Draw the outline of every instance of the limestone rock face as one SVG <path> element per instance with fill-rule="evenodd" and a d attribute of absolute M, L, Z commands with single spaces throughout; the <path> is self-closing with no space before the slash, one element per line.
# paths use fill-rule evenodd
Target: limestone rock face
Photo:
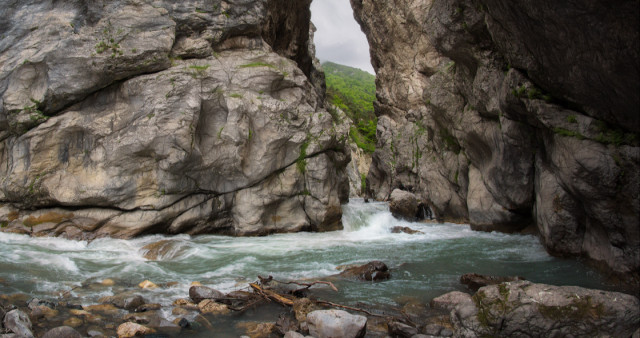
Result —
<path fill-rule="evenodd" d="M 477 230 L 518 231 L 531 224 L 537 224 L 544 245 L 553 254 L 586 256 L 617 273 L 638 280 L 640 265 L 640 188 L 639 105 L 640 33 L 636 28 L 640 21 L 636 2 L 595 0 L 585 3 L 546 1 L 513 2 L 506 0 L 381 1 L 351 0 L 355 15 L 370 42 L 372 62 L 377 74 L 377 147 L 367 179 L 367 195 L 386 201 L 394 189 L 399 188 L 415 193 L 421 201 L 429 205 L 439 219 L 468 222 Z"/>
<path fill-rule="evenodd" d="M 564 336 L 568 335 L 587 336 L 610 336 L 621 337 L 631 336 L 636 329 L 640 318 L 640 304 L 637 297 L 620 293 L 588 289 L 572 286 L 556 286 L 521 281 L 483 287 L 470 299 L 461 299 L 451 314 L 451 319 L 458 337 L 474 337 L 486 335 L 507 336 L 519 335 L 524 330 L 531 336 Z"/>
<path fill-rule="evenodd" d="M 0 221 L 6 231 L 89 239 L 102 236 L 129 237 L 147 233 L 220 233 L 236 235 L 254 235 L 305 230 L 322 231 L 341 228 L 341 204 L 348 197 L 348 184 L 344 170 L 350 155 L 345 151 L 346 127 L 335 122 L 324 107 L 324 90 L 310 38 L 309 1 L 160 1 L 123 0 L 104 2 L 69 2 L 11 1 L 0 3 L 0 15 L 7 20 L 0 27 Z"/>

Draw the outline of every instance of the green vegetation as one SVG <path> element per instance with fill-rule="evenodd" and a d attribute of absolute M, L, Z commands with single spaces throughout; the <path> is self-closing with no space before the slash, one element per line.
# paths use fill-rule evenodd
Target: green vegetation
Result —
<path fill-rule="evenodd" d="M 310 143 L 307 139 L 301 146 L 299 156 L 296 162 L 297 170 L 298 168 L 299 172 L 304 174 L 306 171 L 306 164 L 307 166 L 306 158 L 307 154 L 306 152 L 308 147 Z"/>
<path fill-rule="evenodd" d="M 577 120 L 576 115 L 572 114 L 570 115 L 568 115 L 566 119 L 567 119 L 567 122 L 572 123 L 577 123 Z"/>
<path fill-rule="evenodd" d="M 584 135 L 580 134 L 580 133 L 562 128 L 555 128 L 553 129 L 554 133 L 555 133 L 562 136 L 573 137 L 577 138 L 581 140 L 585 138 Z"/>
<path fill-rule="evenodd" d="M 277 67 L 271 64 L 263 62 L 255 62 L 251 63 L 239 66 L 239 68 L 249 68 L 262 67 L 266 67 L 270 68 L 277 69 Z"/>
<path fill-rule="evenodd" d="M 192 65 L 188 67 L 191 69 L 193 69 L 199 71 L 203 71 L 209 68 L 211 66 L 209 65 L 201 65 L 203 66 L 197 65 Z"/>
<path fill-rule="evenodd" d="M 234 98 L 238 98 L 239 99 L 243 98 L 243 95 L 242 95 L 238 93 L 234 93 L 230 94 L 230 97 Z"/>
<path fill-rule="evenodd" d="M 375 150 L 376 138 L 376 131 L 377 119 L 374 113 L 373 103 L 376 99 L 375 94 L 375 76 L 364 71 L 354 68 L 329 62 L 324 62 L 323 67 L 325 72 L 327 89 L 327 99 L 337 107 L 344 111 L 349 118 L 353 121 L 353 126 L 350 130 L 350 136 L 357 145 L 366 152 L 371 153 Z M 338 120 L 336 112 L 330 109 L 329 112 L 336 122 Z"/>
<path fill-rule="evenodd" d="M 550 319 L 561 318 L 568 318 L 574 320 L 598 320 L 605 314 L 605 310 L 603 304 L 593 302 L 591 296 L 585 296 L 587 297 L 579 298 L 575 297 L 570 304 L 563 306 L 548 306 L 540 304 L 538 305 L 538 309 L 543 316 Z"/>
<path fill-rule="evenodd" d="M 102 32 L 102 36 L 95 46 L 95 50 L 97 54 L 101 54 L 110 50 L 112 52 L 111 57 L 114 58 L 119 55 L 124 55 L 117 40 L 121 40 L 121 38 L 118 38 L 117 35 L 122 35 L 123 32 L 122 29 L 118 29 L 114 34 L 113 30 L 113 26 L 109 20 L 107 27 L 104 28 Z"/>

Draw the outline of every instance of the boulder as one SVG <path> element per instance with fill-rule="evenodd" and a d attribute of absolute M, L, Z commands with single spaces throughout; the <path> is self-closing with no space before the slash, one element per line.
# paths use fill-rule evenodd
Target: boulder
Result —
<path fill-rule="evenodd" d="M 198 303 L 198 307 L 200 311 L 204 314 L 211 314 L 215 315 L 226 314 L 230 312 L 229 308 L 224 304 L 218 303 L 211 299 L 204 299 Z"/>
<path fill-rule="evenodd" d="M 27 314 L 20 310 L 15 309 L 6 313 L 3 321 L 5 329 L 6 329 L 20 337 L 33 338 L 34 336 L 31 330 L 32 328 L 32 323 Z"/>
<path fill-rule="evenodd" d="M 480 288 L 484 286 L 504 283 L 505 282 L 510 282 L 522 280 L 525 280 L 525 278 L 518 276 L 498 276 L 484 275 L 473 273 L 469 273 L 461 276 L 460 279 L 460 283 L 467 285 L 472 291 L 476 291 Z"/>
<path fill-rule="evenodd" d="M 418 230 L 411 229 L 410 227 L 402 226 L 395 226 L 390 229 L 391 233 L 397 233 L 416 234 L 423 234 L 423 232 Z"/>
<path fill-rule="evenodd" d="M 391 212 L 395 217 L 408 220 L 415 220 L 418 213 L 418 202 L 416 196 L 412 193 L 400 189 L 396 189 L 392 191 L 389 200 L 389 208 Z"/>
<path fill-rule="evenodd" d="M 432 309 L 439 309 L 444 310 L 448 312 L 455 308 L 459 304 L 469 302 L 471 302 L 471 295 L 463 292 L 457 291 L 453 291 L 437 297 L 431 300 L 430 305 Z"/>
<path fill-rule="evenodd" d="M 204 286 L 191 286 L 189 290 L 189 295 L 190 299 L 194 301 L 196 304 L 200 302 L 205 299 L 214 299 L 212 300 L 218 299 L 225 298 L 225 295 L 221 292 L 217 290 Z"/>
<path fill-rule="evenodd" d="M 158 288 L 158 285 L 148 280 L 146 280 L 138 284 L 139 287 L 143 289 L 149 289 Z"/>
<path fill-rule="evenodd" d="M 640 301 L 637 297 L 621 293 L 589 289 L 572 286 L 556 286 L 530 283 L 526 280 L 483 287 L 472 297 L 472 301 L 460 303 L 451 313 L 451 319 L 457 335 L 464 337 L 474 337 L 486 335 L 509 336 L 519 335 L 524 332 L 531 336 L 598 336 L 629 337 L 635 331 L 640 320 Z"/>
<path fill-rule="evenodd" d="M 46 332 L 42 337 L 43 338 L 81 338 L 83 337 L 79 332 L 72 328 L 68 326 L 61 326 L 52 329 Z"/>
<path fill-rule="evenodd" d="M 386 264 L 380 261 L 373 261 L 366 264 L 359 266 L 348 268 L 341 272 L 339 276 L 350 279 L 365 281 L 381 281 L 390 278 L 390 273 L 388 268 Z"/>
<path fill-rule="evenodd" d="M 414 327 L 408 325 L 397 321 L 393 321 L 388 324 L 388 330 L 389 334 L 393 337 L 401 337 L 408 338 L 418 334 L 418 329 Z"/>
<path fill-rule="evenodd" d="M 130 338 L 138 336 L 143 336 L 149 334 L 157 332 L 153 329 L 136 323 L 131 322 L 127 322 L 122 324 L 118 326 L 117 331 L 118 338 Z"/>
<path fill-rule="evenodd" d="M 145 299 L 141 295 L 127 293 L 123 293 L 113 296 L 108 296 L 100 298 L 99 301 L 106 304 L 112 304 L 117 307 L 128 310 L 133 310 L 146 303 Z"/>
<path fill-rule="evenodd" d="M 81 326 L 85 322 L 83 320 L 77 317 L 70 317 L 66 319 L 65 319 L 63 323 L 64 326 L 66 326 L 74 328 Z"/>
<path fill-rule="evenodd" d="M 313 337 L 322 338 L 340 337 L 348 338 L 365 337 L 367 318 L 360 315 L 354 315 L 342 310 L 317 310 L 307 314 L 307 320 L 309 332 Z"/>

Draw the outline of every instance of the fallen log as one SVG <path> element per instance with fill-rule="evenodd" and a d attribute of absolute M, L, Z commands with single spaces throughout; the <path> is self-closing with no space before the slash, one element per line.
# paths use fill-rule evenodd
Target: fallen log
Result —
<path fill-rule="evenodd" d="M 275 301 L 283 305 L 288 306 L 292 306 L 294 301 L 270 290 L 263 288 L 258 285 L 254 283 L 249 283 L 250 287 L 258 293 L 265 296 L 270 299 Z"/>

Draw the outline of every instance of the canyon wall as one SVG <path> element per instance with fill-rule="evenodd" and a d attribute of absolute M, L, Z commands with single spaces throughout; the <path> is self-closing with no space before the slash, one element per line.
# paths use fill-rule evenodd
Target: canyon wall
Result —
<path fill-rule="evenodd" d="M 367 179 L 368 195 L 384 201 L 396 187 L 413 192 L 443 220 L 468 222 L 477 230 L 519 231 L 530 225 L 536 225 L 542 242 L 550 253 L 562 256 L 585 256 L 619 275 L 637 280 L 640 266 L 640 150 L 639 146 L 640 118 L 640 46 L 638 1 L 615 1 L 593 0 L 579 2 L 484 0 L 411 0 L 391 1 L 351 0 L 355 15 L 370 43 L 372 63 L 377 73 L 378 144 Z"/>
<path fill-rule="evenodd" d="M 344 169 L 350 158 L 345 146 L 348 131 L 324 107 L 324 79 L 314 55 L 309 8 L 311 1 L 259 0 L 207 0 L 29 1 L 10 0 L 0 3 L 0 149 L 0 225 L 3 231 L 88 239 L 104 236 L 127 237 L 151 233 L 261 235 L 275 232 L 332 230 L 341 228 L 341 205 L 348 197 L 348 184 Z"/>

